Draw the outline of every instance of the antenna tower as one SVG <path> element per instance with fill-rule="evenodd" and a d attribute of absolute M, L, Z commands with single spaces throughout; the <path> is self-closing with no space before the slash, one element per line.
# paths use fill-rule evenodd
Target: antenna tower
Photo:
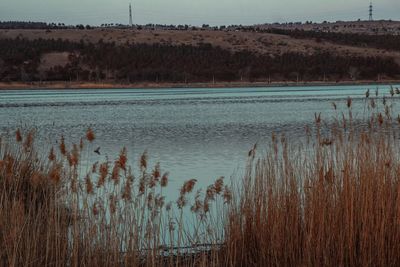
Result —
<path fill-rule="evenodd" d="M 369 21 L 373 21 L 373 7 L 372 2 L 370 2 L 369 9 Z"/>
<path fill-rule="evenodd" d="M 132 7 L 130 3 L 129 6 L 129 26 L 132 27 L 133 26 L 132 13 Z"/>

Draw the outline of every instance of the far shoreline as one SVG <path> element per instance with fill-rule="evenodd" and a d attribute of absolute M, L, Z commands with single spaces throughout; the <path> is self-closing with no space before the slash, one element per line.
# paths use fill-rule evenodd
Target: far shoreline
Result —
<path fill-rule="evenodd" d="M 299 87 L 306 86 L 310 87 L 319 86 L 334 86 L 381 85 L 400 85 L 400 80 L 382 80 L 378 81 L 368 80 L 362 80 L 360 81 L 345 81 L 329 82 L 320 81 L 292 82 L 282 81 L 267 83 L 269 82 L 226 82 L 190 83 L 150 83 L 146 82 L 125 84 L 112 82 L 29 82 L 0 82 L 0 91 L 5 90 L 63 90 L 96 89 L 171 89 L 208 88 L 262 88 L 285 87 Z"/>

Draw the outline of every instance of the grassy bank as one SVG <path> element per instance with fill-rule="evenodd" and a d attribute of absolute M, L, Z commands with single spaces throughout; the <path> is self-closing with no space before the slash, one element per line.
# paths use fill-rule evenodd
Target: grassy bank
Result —
<path fill-rule="evenodd" d="M 0 148 L 0 263 L 6 266 L 316 266 L 398 266 L 400 262 L 400 149 L 398 141 L 400 118 L 393 114 L 392 107 L 397 96 L 393 89 L 392 96 L 383 97 L 367 93 L 364 118 L 353 118 L 351 98 L 345 103 L 331 103 L 337 115 L 326 121 L 317 113 L 313 122 L 306 128 L 304 141 L 288 139 L 284 136 L 273 136 L 266 152 L 259 156 L 255 145 L 249 152 L 246 174 L 226 186 L 223 177 L 202 191 L 197 191 L 195 179 L 189 179 L 182 184 L 174 202 L 166 203 L 164 193 L 168 183 L 168 173 L 162 172 L 160 166 L 148 166 L 148 156 L 144 152 L 139 158 L 137 166 L 129 166 L 125 148 L 113 160 L 95 163 L 91 166 L 83 166 L 82 162 L 94 149 L 95 133 L 90 129 L 76 145 L 66 146 L 64 138 L 46 155 L 37 152 L 34 143 L 34 132 L 16 131 L 14 141 L 2 142 Z M 337 106 L 347 105 L 343 113 Z"/>

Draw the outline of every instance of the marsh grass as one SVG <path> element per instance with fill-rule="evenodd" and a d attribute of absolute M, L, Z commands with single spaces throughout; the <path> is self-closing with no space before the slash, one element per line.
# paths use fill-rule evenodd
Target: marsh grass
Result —
<path fill-rule="evenodd" d="M 14 142 L 0 143 L 0 265 L 5 266 L 400 266 L 400 180 L 399 117 L 392 116 L 394 99 L 400 91 L 392 89 L 388 98 L 378 96 L 378 91 L 373 98 L 368 90 L 364 102 L 364 116 L 361 122 L 353 117 L 353 102 L 351 98 L 345 100 L 346 112 L 339 112 L 337 103 L 332 104 L 336 114 L 329 122 L 316 113 L 312 127 L 307 127 L 304 140 L 289 140 L 283 135 L 273 137 L 266 153 L 259 156 L 255 145 L 249 152 L 246 172 L 228 187 L 222 176 L 202 191 L 196 188 L 197 179 L 189 179 L 183 183 L 174 202 L 166 202 L 165 194 L 169 176 L 167 172 L 162 172 L 160 165 L 148 166 L 148 156 L 146 152 L 139 157 L 137 166 L 129 166 L 125 147 L 114 159 L 83 166 L 82 162 L 95 150 L 95 133 L 90 128 L 79 143 L 68 146 L 62 136 L 57 147 L 51 148 L 45 158 L 36 151 L 33 131 L 16 130 Z"/>
<path fill-rule="evenodd" d="M 215 185 L 210 185 L 206 194 L 200 190 L 194 193 L 197 180 L 191 179 L 183 183 L 176 201 L 166 203 L 164 191 L 168 184 L 168 172 L 162 173 L 160 165 L 156 164 L 152 169 L 148 165 L 148 157 L 146 152 L 140 156 L 136 172 L 128 165 L 127 149 L 123 148 L 115 160 L 95 163 L 91 166 L 83 166 L 82 159 L 89 159 L 88 155 L 93 152 L 94 133 L 90 128 L 80 143 L 67 146 L 64 137 L 60 139 L 58 147 L 50 149 L 46 160 L 36 153 L 33 131 L 25 133 L 18 129 L 15 134 L 15 141 L 11 145 L 1 144 L 0 177 L 0 261 L 3 266 L 170 266 L 206 264 L 214 255 L 222 240 L 223 232 L 221 217 L 216 218 L 214 210 L 218 206 L 222 211 L 229 193 L 228 188 L 223 188 L 223 178 L 218 179 Z"/>
<path fill-rule="evenodd" d="M 368 116 L 362 124 L 353 120 L 352 99 L 347 100 L 347 111 L 337 115 L 333 123 L 327 129 L 320 115 L 316 113 L 314 128 L 310 143 L 302 145 L 288 141 L 283 135 L 280 139 L 274 136 L 268 153 L 260 158 L 255 157 L 255 149 L 250 152 L 247 172 L 235 195 L 234 204 L 230 209 L 224 252 L 227 265 L 238 266 L 400 266 L 400 189 L 399 126 L 400 120 L 392 118 L 392 109 L 393 99 L 370 99 L 369 90 L 366 95 L 365 108 L 368 112 Z M 381 100 L 380 106 L 382 113 L 376 107 Z M 389 92 L 394 97 L 393 89 Z M 333 104 L 335 111 L 337 106 Z"/>

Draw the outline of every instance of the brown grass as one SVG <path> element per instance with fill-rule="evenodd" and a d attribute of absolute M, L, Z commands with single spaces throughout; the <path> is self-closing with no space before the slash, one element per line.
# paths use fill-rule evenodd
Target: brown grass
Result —
<path fill-rule="evenodd" d="M 258 158 L 256 145 L 250 150 L 246 175 L 230 188 L 226 186 L 221 176 L 203 192 L 195 190 L 196 180 L 190 179 L 183 183 L 175 202 L 166 203 L 164 191 L 168 183 L 168 173 L 162 173 L 160 165 L 149 168 L 146 152 L 139 158 L 136 172 L 128 165 L 127 152 L 124 148 L 114 161 L 99 162 L 89 166 L 81 166 L 81 159 L 92 153 L 95 135 L 90 128 L 80 144 L 68 146 L 62 137 L 59 149 L 53 149 L 44 157 L 38 156 L 33 142 L 34 132 L 16 131 L 15 142 L 0 145 L 0 264 L 6 266 L 312 266 L 400 266 L 400 151 L 398 141 L 399 125 L 391 114 L 392 97 L 385 98 L 382 105 L 378 95 L 373 98 L 365 98 L 365 108 L 371 115 L 361 122 L 353 119 L 351 98 L 341 105 L 348 105 L 348 112 L 341 114 L 333 103 L 337 113 L 333 123 L 325 123 L 320 114 L 316 114 L 313 127 L 307 128 L 305 142 L 292 142 L 284 136 L 273 136 L 267 154 Z M 382 107 L 383 113 L 377 111 Z"/>

